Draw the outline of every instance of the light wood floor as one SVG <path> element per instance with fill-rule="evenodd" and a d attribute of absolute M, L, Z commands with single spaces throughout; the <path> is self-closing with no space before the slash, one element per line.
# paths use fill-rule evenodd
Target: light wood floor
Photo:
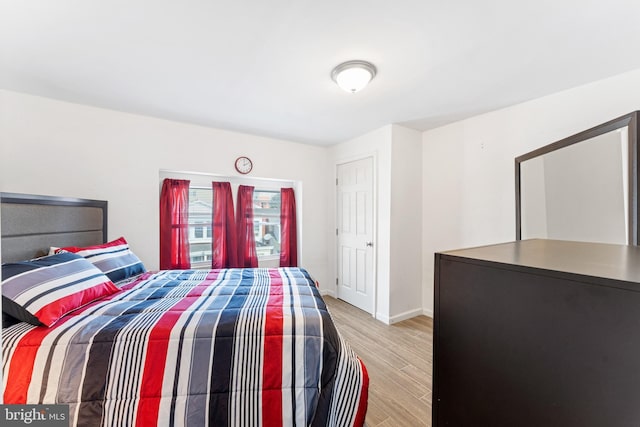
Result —
<path fill-rule="evenodd" d="M 420 316 L 388 326 L 374 319 L 371 315 L 340 300 L 325 295 L 326 303 L 342 336 L 351 346 L 367 367 L 370 379 L 368 409 L 366 419 L 367 427 L 431 426 L 432 354 L 433 323 L 431 318 Z"/>

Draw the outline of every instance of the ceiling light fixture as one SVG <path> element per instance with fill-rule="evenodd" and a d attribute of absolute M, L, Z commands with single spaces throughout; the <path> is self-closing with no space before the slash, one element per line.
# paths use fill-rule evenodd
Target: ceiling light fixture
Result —
<path fill-rule="evenodd" d="M 375 76 L 377 71 L 374 65 L 368 62 L 359 60 L 352 60 L 340 64 L 333 69 L 331 76 L 338 86 L 347 92 L 354 93 L 364 88 Z"/>

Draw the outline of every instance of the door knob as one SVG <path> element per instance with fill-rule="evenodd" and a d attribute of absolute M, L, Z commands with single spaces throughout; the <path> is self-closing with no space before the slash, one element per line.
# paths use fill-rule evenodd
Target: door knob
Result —
<path fill-rule="evenodd" d="M 366 246 L 369 247 L 373 247 L 373 242 L 369 241 L 370 242 L 366 242 Z"/>

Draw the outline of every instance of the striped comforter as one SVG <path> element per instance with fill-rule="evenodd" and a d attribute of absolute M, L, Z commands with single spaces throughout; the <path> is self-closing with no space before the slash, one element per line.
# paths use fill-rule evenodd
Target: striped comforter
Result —
<path fill-rule="evenodd" d="M 71 425 L 140 426 L 162 425 L 179 426 L 225 426 L 294 425 L 335 426 L 362 425 L 366 409 L 368 378 L 364 366 L 339 335 L 313 280 L 305 270 L 296 268 L 271 269 L 178 270 L 144 274 L 135 281 L 121 286 L 122 291 L 84 307 L 64 317 L 50 328 L 20 323 L 3 330 L 4 403 L 69 403 Z"/>

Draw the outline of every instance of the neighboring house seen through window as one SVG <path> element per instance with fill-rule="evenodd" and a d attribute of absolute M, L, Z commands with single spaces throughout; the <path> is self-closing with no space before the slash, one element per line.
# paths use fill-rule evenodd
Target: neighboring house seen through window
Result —
<path fill-rule="evenodd" d="M 254 192 L 254 231 L 257 253 L 259 258 L 272 257 L 279 257 L 281 236 L 280 229 L 280 220 L 281 198 L 280 191 L 265 191 L 256 189 Z"/>
<path fill-rule="evenodd" d="M 211 266 L 212 252 L 211 246 L 212 242 L 211 236 L 212 218 L 212 192 L 211 187 L 207 189 L 191 186 L 189 193 L 189 240 L 191 255 L 191 263 L 193 267 L 201 267 L 205 266 L 208 268 Z M 204 229 L 209 230 L 205 235 Z"/>
<path fill-rule="evenodd" d="M 213 189 L 191 185 L 189 192 L 189 240 L 191 255 L 191 263 L 193 268 L 210 268 L 212 257 L 212 219 Z M 258 260 L 277 259 L 280 255 L 281 230 L 280 225 L 281 195 L 279 190 L 262 190 L 256 187 L 253 196 L 253 208 L 254 224 L 253 228 L 256 245 Z"/>

